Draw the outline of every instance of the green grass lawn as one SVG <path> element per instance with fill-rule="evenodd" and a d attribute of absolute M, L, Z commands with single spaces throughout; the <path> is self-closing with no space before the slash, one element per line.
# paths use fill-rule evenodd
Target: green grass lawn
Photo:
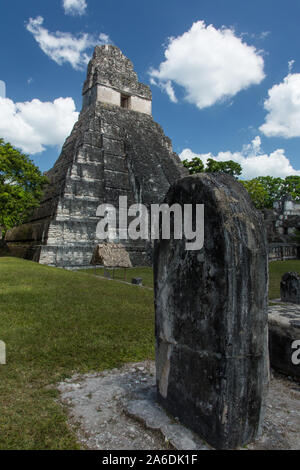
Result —
<path fill-rule="evenodd" d="M 273 261 L 269 263 L 270 269 L 269 297 L 271 299 L 280 298 L 280 284 L 281 278 L 283 274 L 289 271 L 295 271 L 300 273 L 300 260 L 292 260 L 288 261 Z M 153 287 L 153 273 L 152 268 L 144 267 L 139 267 L 135 268 L 127 269 L 127 281 L 130 282 L 133 277 L 141 277 L 143 280 L 143 285 L 149 287 Z M 124 280 L 124 269 L 115 269 L 115 279 Z M 96 274 L 102 276 L 104 275 L 103 268 L 96 268 Z M 95 274 L 95 270 L 93 269 L 91 270 L 83 270 L 88 274 Z"/>
<path fill-rule="evenodd" d="M 140 277 L 142 280 L 143 286 L 148 287 L 153 287 L 153 272 L 152 268 L 148 267 L 139 267 L 135 268 L 130 268 L 126 269 L 126 281 L 131 283 L 132 278 Z M 80 271 L 91 275 L 91 274 L 100 276 L 104 276 L 104 268 L 95 268 L 97 269 L 91 268 L 93 269 L 81 270 Z M 120 280 L 124 280 L 124 269 L 114 269 L 114 279 Z M 109 272 L 106 268 L 106 271 L 110 273 L 111 277 L 113 276 L 113 272 L 110 268 Z"/>
<path fill-rule="evenodd" d="M 66 425 L 66 416 L 60 405 L 55 402 L 58 392 L 49 386 L 78 371 L 83 373 L 117 367 L 123 363 L 154 357 L 154 328 L 153 293 L 149 290 L 106 280 L 78 272 L 72 272 L 40 265 L 32 262 L 9 257 L 0 259 L 0 339 L 6 343 L 7 351 L 7 365 L 0 365 L 0 449 L 67 449 L 78 448 L 75 438 Z"/>
<path fill-rule="evenodd" d="M 103 279 L 92 271 L 82 272 L 72 272 L 40 265 L 32 262 L 10 257 L 0 258 L 0 340 L 5 341 L 7 348 L 7 365 L 0 365 L 0 449 L 79 449 L 74 433 L 66 425 L 66 413 L 56 400 L 58 393 L 53 385 L 76 372 L 83 373 L 113 368 L 127 362 L 154 358 L 154 327 L 153 294 L 151 290 Z M 278 298 L 281 275 L 288 271 L 300 271 L 300 261 L 270 262 L 270 299 Z M 134 268 L 127 271 L 127 278 L 130 283 L 132 277 L 142 277 L 144 285 L 153 287 L 152 268 Z M 117 278 L 123 278 L 123 269 L 115 273 Z"/>

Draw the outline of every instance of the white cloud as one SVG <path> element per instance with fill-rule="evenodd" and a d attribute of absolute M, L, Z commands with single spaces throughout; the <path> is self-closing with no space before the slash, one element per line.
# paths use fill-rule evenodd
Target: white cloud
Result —
<path fill-rule="evenodd" d="M 150 84 L 159 86 L 161 89 L 167 93 L 169 97 L 172 102 L 177 103 L 178 101 L 178 99 L 176 97 L 174 89 L 172 85 L 172 82 L 169 80 L 165 82 L 156 82 L 152 77 L 150 80 Z"/>
<path fill-rule="evenodd" d="M 232 29 L 221 28 L 217 29 L 212 25 L 205 26 L 204 21 L 198 21 L 192 25 L 191 29 L 178 38 L 170 38 L 165 53 L 165 60 L 159 65 L 158 69 L 151 69 L 149 73 L 152 79 L 152 83 L 162 87 L 167 93 L 172 101 L 177 102 L 172 83 L 182 86 L 185 92 L 185 99 L 189 102 L 194 104 L 200 109 L 207 107 L 232 96 L 251 85 L 260 83 L 265 76 L 263 70 L 264 62 L 259 51 L 243 42 L 241 38 L 237 37 Z"/>
<path fill-rule="evenodd" d="M 200 157 L 205 164 L 210 157 L 218 161 L 223 161 L 232 160 L 240 164 L 243 170 L 241 178 L 246 179 L 251 179 L 260 176 L 264 176 L 285 177 L 291 175 L 300 175 L 300 170 L 295 170 L 292 166 L 289 160 L 285 155 L 284 149 L 277 149 L 273 152 L 269 154 L 263 154 L 261 147 L 261 140 L 259 136 L 256 136 L 250 144 L 244 146 L 241 151 L 234 152 L 228 151 L 219 152 L 216 156 L 210 153 L 204 154 L 196 154 L 189 149 L 185 149 L 181 152 L 180 157 L 183 161 L 185 159 L 190 160 L 194 157 Z"/>
<path fill-rule="evenodd" d="M 0 96 L 1 98 L 5 98 L 6 94 L 6 86 L 4 81 L 0 80 Z"/>
<path fill-rule="evenodd" d="M 52 33 L 42 26 L 44 21 L 43 17 L 39 16 L 34 19 L 30 18 L 26 26 L 27 30 L 32 33 L 35 39 L 38 43 L 43 52 L 58 64 L 61 65 L 66 62 L 70 63 L 73 68 L 77 70 L 81 70 L 85 68 L 90 59 L 90 57 L 86 51 L 96 45 L 106 44 L 110 42 L 109 36 L 103 33 L 97 38 L 87 33 L 82 33 L 81 35 L 75 36 L 70 33 L 60 32 L 59 31 Z"/>
<path fill-rule="evenodd" d="M 30 102 L 16 103 L 7 98 L 0 98 L 0 136 L 6 141 L 8 141 L 26 153 L 33 154 L 44 151 L 46 146 L 62 146 L 65 139 L 70 133 L 75 122 L 77 121 L 79 113 L 75 111 L 75 104 L 72 98 L 69 97 L 65 98 L 59 98 L 51 102 L 42 102 L 38 99 L 34 99 Z"/>
<path fill-rule="evenodd" d="M 289 73 L 291 73 L 295 62 L 295 60 L 291 60 L 289 61 L 288 62 L 288 67 Z"/>
<path fill-rule="evenodd" d="M 84 14 L 86 12 L 87 4 L 85 0 L 63 0 L 63 7 L 65 11 L 65 14 L 75 15 L 79 15 L 80 16 Z"/>
<path fill-rule="evenodd" d="M 285 138 L 300 137 L 300 73 L 287 75 L 281 83 L 273 86 L 268 92 L 268 97 L 264 103 L 264 107 L 268 112 L 264 123 L 259 130 L 269 137 L 274 136 L 280 136 Z"/>
<path fill-rule="evenodd" d="M 98 44 L 100 40 L 100 43 L 104 45 L 105 44 L 112 43 L 111 39 L 110 39 L 109 35 L 108 35 L 104 33 L 100 33 L 98 37 L 99 38 L 98 42 Z"/>
<path fill-rule="evenodd" d="M 272 33 L 269 31 L 264 31 L 259 35 L 259 39 L 264 39 L 270 35 Z"/>

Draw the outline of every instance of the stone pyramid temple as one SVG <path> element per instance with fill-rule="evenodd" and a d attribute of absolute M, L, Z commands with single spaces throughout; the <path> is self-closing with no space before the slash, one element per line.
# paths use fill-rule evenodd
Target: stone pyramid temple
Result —
<path fill-rule="evenodd" d="M 139 82 L 130 60 L 114 45 L 96 46 L 93 56 L 88 66 L 87 78 L 83 87 L 83 106 L 78 120 L 63 146 L 61 154 L 51 170 L 46 173 L 50 181 L 45 191 L 40 207 L 36 209 L 29 222 L 9 232 L 6 239 L 10 250 L 14 255 L 52 266 L 67 267 L 85 266 L 90 265 L 95 247 L 102 241 L 97 240 L 96 227 L 99 219 L 96 215 L 97 207 L 105 202 L 118 206 L 119 196 L 128 196 L 128 205 L 141 202 L 146 205 L 161 202 L 172 182 L 187 174 L 178 157 L 173 151 L 170 139 L 165 136 L 161 127 L 153 121 L 151 114 L 152 97 L 150 87 Z M 144 240 L 122 241 L 134 266 L 148 264 L 151 251 L 151 243 Z"/>

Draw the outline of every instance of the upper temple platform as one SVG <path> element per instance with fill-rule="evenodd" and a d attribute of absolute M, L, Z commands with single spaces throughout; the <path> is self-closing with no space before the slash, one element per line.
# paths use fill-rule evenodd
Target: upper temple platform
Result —
<path fill-rule="evenodd" d="M 100 102 L 117 106 L 151 115 L 152 99 L 152 94 L 149 86 L 139 82 L 131 61 L 123 55 L 118 47 L 110 45 L 96 46 L 93 56 L 88 65 L 87 78 L 83 87 L 83 109 L 94 102 Z"/>

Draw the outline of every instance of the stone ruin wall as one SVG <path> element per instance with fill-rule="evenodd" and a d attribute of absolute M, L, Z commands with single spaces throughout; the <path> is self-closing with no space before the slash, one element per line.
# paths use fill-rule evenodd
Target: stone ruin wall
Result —
<path fill-rule="evenodd" d="M 284 197 L 282 200 L 275 202 L 273 209 L 266 209 L 262 211 L 264 216 L 265 224 L 267 231 L 268 239 L 269 243 L 292 243 L 295 229 L 300 229 L 300 205 L 291 199 L 291 197 Z"/>

